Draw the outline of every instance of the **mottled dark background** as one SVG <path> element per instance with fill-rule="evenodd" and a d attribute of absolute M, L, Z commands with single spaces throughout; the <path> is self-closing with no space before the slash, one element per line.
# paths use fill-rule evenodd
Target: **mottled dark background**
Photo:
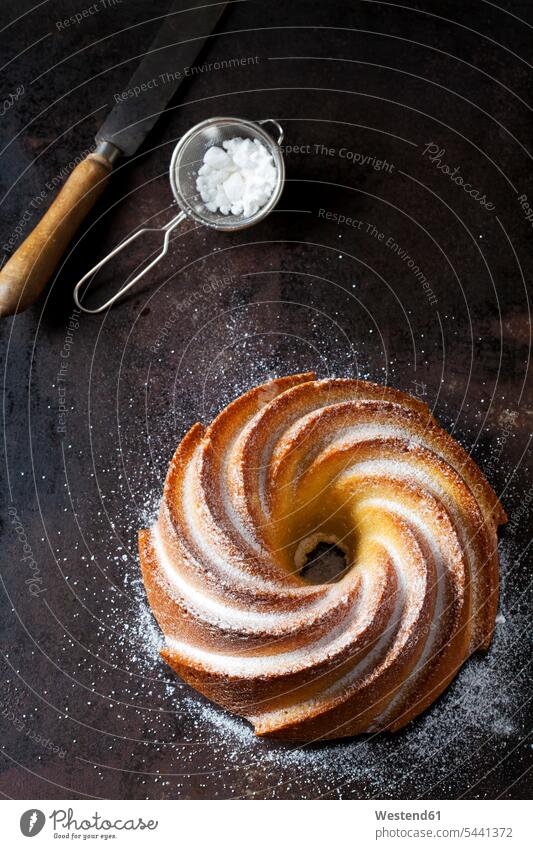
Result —
<path fill-rule="evenodd" d="M 530 350 L 530 313 L 526 287 L 532 273 L 532 227 L 518 201 L 524 193 L 533 202 L 530 107 L 533 10 L 529 2 L 305 2 L 265 2 L 235 2 L 200 61 L 255 57 L 244 67 L 199 72 L 181 90 L 137 157 L 122 164 L 44 298 L 21 316 L 0 323 L 4 354 L 1 661 L 5 683 L 0 687 L 1 759 L 0 792 L 14 798 L 228 798 L 388 798 L 527 798 L 531 748 L 528 719 L 531 604 L 528 511 L 533 492 L 526 468 L 532 416 L 526 381 Z M 158 634 L 146 606 L 136 560 L 136 529 L 151 520 L 169 458 L 180 436 L 195 419 L 208 420 L 226 401 L 263 378 L 308 368 L 325 374 L 361 375 L 419 394 L 476 459 L 505 504 L 511 522 L 501 535 L 502 599 L 495 639 L 489 654 L 473 658 L 434 708 L 394 738 L 385 736 L 301 749 L 256 741 L 241 721 L 229 719 L 181 684 L 157 658 Z M 32 198 L 54 196 L 45 185 L 88 146 L 116 92 L 120 93 L 168 7 L 167 0 L 99 2 L 97 11 L 66 29 L 56 22 L 93 5 L 82 0 L 50 0 L 35 7 L 27 0 L 2 0 L 2 97 L 25 90 L 1 115 L 1 244 L 5 246 L 22 218 L 22 237 L 40 217 Z M 172 213 L 167 168 L 175 141 L 193 124 L 215 114 L 277 118 L 285 128 L 287 146 L 310 145 L 303 154 L 287 151 L 287 185 L 278 210 L 254 229 L 228 236 L 189 225 L 178 231 L 168 256 L 135 293 L 105 316 L 72 318 L 72 287 L 89 265 L 142 222 L 164 223 Z M 127 252 L 100 278 L 99 296 L 112 293 L 156 243 Z M 467 194 L 423 155 L 427 143 L 438 144 L 445 161 L 486 197 L 489 209 Z M 358 229 L 328 219 L 322 209 L 364 221 Z M 31 557 L 43 590 L 35 598 L 28 590 Z M 60 387 L 65 391 L 66 433 L 59 431 Z M 435 296 L 431 303 L 412 265 L 418 266 Z M 373 168 L 363 157 L 386 160 L 391 167 Z M 59 364 L 67 359 L 67 375 L 58 382 Z"/>

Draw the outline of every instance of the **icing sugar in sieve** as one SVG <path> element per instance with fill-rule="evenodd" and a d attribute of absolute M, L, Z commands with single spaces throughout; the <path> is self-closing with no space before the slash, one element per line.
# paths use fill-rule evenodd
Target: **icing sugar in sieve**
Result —
<path fill-rule="evenodd" d="M 162 227 L 148 227 L 139 229 L 118 245 L 83 276 L 74 288 L 74 300 L 80 310 L 93 314 L 102 312 L 115 303 L 167 254 L 172 231 L 187 217 L 211 229 L 232 232 L 252 226 L 266 217 L 276 205 L 282 193 L 285 176 L 285 168 L 280 146 L 284 136 L 282 126 L 272 118 L 255 122 L 229 117 L 216 117 L 197 124 L 181 138 L 174 149 L 170 164 L 169 177 L 174 198 L 182 211 Z M 91 309 L 83 306 L 80 300 L 80 289 L 105 265 L 134 241 L 148 233 L 163 233 L 163 246 L 153 260 L 101 306 Z M 227 173 L 221 183 L 223 190 L 218 196 L 215 188 L 219 185 L 214 177 L 210 183 L 200 179 L 209 175 L 211 168 L 200 173 L 206 164 L 206 153 L 215 147 L 227 154 L 231 150 L 231 162 L 223 161 Z M 270 123 L 277 132 L 276 140 L 262 127 Z M 207 163 L 212 165 L 220 153 L 207 156 Z"/>

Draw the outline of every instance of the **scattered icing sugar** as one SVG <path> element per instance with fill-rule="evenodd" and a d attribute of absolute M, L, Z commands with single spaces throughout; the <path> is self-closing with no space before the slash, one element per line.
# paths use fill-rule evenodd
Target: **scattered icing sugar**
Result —
<path fill-rule="evenodd" d="M 114 594 L 106 601 L 110 622 L 116 626 L 100 650 L 128 676 L 114 684 L 118 700 L 135 704 L 133 719 L 121 706 L 95 726 L 124 733 L 106 760 L 114 770 L 123 770 L 137 793 L 152 798 L 316 798 L 320 786 L 322 795 L 337 798 L 444 798 L 465 793 L 474 796 L 488 791 L 471 786 L 473 774 L 481 777 L 508 755 L 524 734 L 526 718 L 521 709 L 528 696 L 528 681 L 518 661 L 530 632 L 527 628 L 528 610 L 517 603 L 514 550 L 502 553 L 502 620 L 498 623 L 490 652 L 470 658 L 442 697 L 428 711 L 395 736 L 383 734 L 299 747 L 255 736 L 249 723 L 210 703 L 183 683 L 158 656 L 163 640 L 146 601 L 135 550 L 136 529 L 153 525 L 168 462 L 178 441 L 196 419 L 208 423 L 216 413 L 244 391 L 283 372 L 276 372 L 274 357 L 256 355 L 252 339 L 238 334 L 239 321 L 226 318 L 230 338 L 239 337 L 230 357 L 217 363 L 218 372 L 210 372 L 213 354 L 207 345 L 189 375 L 206 374 L 206 381 L 180 401 L 166 421 L 160 420 L 147 459 L 157 471 L 147 485 L 146 467 L 141 468 L 137 479 L 128 478 L 133 496 L 123 515 L 113 516 L 115 523 L 132 542 L 129 559 L 123 560 L 123 548 L 111 557 L 110 576 L 122 583 L 132 598 L 117 624 Z M 335 340 L 319 339 L 323 356 L 337 376 L 351 376 L 344 358 L 336 359 Z M 316 364 L 304 351 L 291 365 L 290 371 L 305 370 Z M 388 375 L 362 371 L 358 375 L 383 382 Z M 102 788 L 111 774 L 103 769 Z M 521 757 L 520 749 L 510 757 Z"/>
<path fill-rule="evenodd" d="M 315 798 L 318 783 L 326 797 L 345 798 L 359 797 L 394 798 L 440 797 L 469 790 L 464 783 L 464 764 L 467 757 L 472 769 L 482 775 L 487 753 L 498 751 L 503 758 L 510 741 L 522 733 L 524 719 L 520 707 L 527 697 L 527 682 L 521 669 L 513 667 L 514 648 L 528 636 L 525 626 L 528 611 L 515 610 L 502 612 L 491 648 L 487 654 L 478 654 L 468 660 L 445 693 L 429 710 L 396 735 L 378 734 L 332 742 L 299 746 L 256 737 L 249 723 L 208 702 L 200 695 L 191 691 L 171 673 L 167 675 L 162 703 L 168 747 L 178 734 L 180 781 L 169 780 L 177 796 L 189 797 L 192 777 L 202 769 L 210 797 Z M 256 382 L 271 379 L 272 373 L 266 368 L 243 385 L 233 384 L 219 401 L 220 409 Z M 502 556 L 504 583 L 508 560 Z M 211 409 L 203 421 L 208 421 L 214 413 Z M 159 670 L 162 663 L 153 658 Z"/>
<path fill-rule="evenodd" d="M 196 695 L 174 694 L 172 698 L 177 717 L 193 730 L 199 749 L 205 746 L 204 761 L 217 797 L 245 796 L 260 798 L 317 798 L 317 785 L 323 788 L 321 796 L 333 798 L 440 798 L 463 792 L 475 798 L 478 791 L 465 785 L 465 772 L 483 775 L 482 765 L 488 753 L 495 750 L 504 758 L 510 741 L 524 731 L 524 717 L 519 707 L 527 696 L 527 677 L 521 674 L 515 679 L 513 670 L 509 668 L 509 658 L 517 641 L 523 639 L 527 616 L 516 618 L 512 624 L 498 627 L 490 651 L 473 657 L 465 664 L 444 695 L 428 711 L 397 734 L 366 735 L 344 740 L 301 745 L 283 743 L 255 736 L 249 724 Z M 198 763 L 198 751 L 193 760 Z"/>

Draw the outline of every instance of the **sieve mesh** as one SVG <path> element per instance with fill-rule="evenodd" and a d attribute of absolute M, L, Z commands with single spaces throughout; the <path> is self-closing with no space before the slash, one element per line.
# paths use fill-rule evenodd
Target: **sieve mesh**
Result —
<path fill-rule="evenodd" d="M 284 162 L 279 146 L 273 139 L 259 124 L 234 118 L 219 117 L 210 119 L 194 127 L 180 139 L 174 150 L 170 167 L 170 180 L 174 195 L 180 207 L 190 216 L 202 224 L 220 230 L 238 230 L 253 225 L 266 216 L 276 204 L 282 192 L 284 180 Z M 277 173 L 277 184 L 269 200 L 253 216 L 235 215 L 224 215 L 219 212 L 213 213 L 207 209 L 196 188 L 196 181 L 206 150 L 214 145 L 221 146 L 223 142 L 236 137 L 257 139 L 268 149 L 273 158 Z"/>

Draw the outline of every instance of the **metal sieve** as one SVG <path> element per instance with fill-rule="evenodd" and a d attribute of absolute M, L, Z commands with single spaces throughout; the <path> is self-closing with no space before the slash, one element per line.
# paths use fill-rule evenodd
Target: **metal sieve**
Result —
<path fill-rule="evenodd" d="M 162 227 L 147 227 L 139 229 L 119 244 L 83 276 L 76 285 L 73 294 L 75 303 L 80 310 L 93 314 L 102 312 L 111 306 L 133 286 L 167 254 L 171 232 L 187 217 L 203 225 L 220 231 L 233 232 L 252 226 L 267 216 L 277 204 L 283 189 L 285 174 L 284 160 L 280 147 L 284 134 L 281 126 L 275 119 L 266 119 L 255 122 L 229 117 L 215 117 L 197 124 L 181 137 L 174 149 L 170 164 L 169 177 L 173 194 L 181 212 Z M 236 137 L 256 139 L 265 146 L 273 158 L 277 174 L 277 183 L 268 201 L 251 216 L 215 213 L 207 209 L 196 188 L 196 179 L 206 150 L 213 146 L 219 146 L 225 141 Z M 84 307 L 79 300 L 81 287 L 112 258 L 145 233 L 163 233 L 163 244 L 160 251 L 153 260 L 101 306 L 91 309 Z M 266 124 L 272 124 L 277 131 L 276 141 L 262 128 Z"/>

